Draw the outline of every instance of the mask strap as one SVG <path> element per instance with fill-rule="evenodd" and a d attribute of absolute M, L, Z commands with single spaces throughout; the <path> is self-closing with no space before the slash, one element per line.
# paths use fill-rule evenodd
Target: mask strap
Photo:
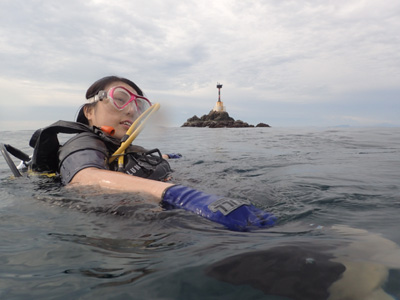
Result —
<path fill-rule="evenodd" d="M 90 103 L 94 103 L 98 101 L 102 101 L 103 99 L 107 97 L 107 92 L 106 92 L 102 90 L 98 92 L 98 94 L 93 97 L 92 97 L 86 100 Z"/>

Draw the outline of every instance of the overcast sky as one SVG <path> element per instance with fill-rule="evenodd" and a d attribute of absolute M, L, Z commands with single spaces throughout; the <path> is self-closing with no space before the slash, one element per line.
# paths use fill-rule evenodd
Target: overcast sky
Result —
<path fill-rule="evenodd" d="M 117 75 L 129 78 L 139 85 L 151 101 L 160 103 L 162 119 L 166 126 L 178 126 L 194 115 L 202 116 L 212 109 L 218 97 L 217 82 L 223 83 L 222 99 L 231 117 L 253 124 L 264 122 L 274 127 L 303 126 L 377 126 L 400 125 L 400 0 L 308 0 L 216 0 L 212 1 L 190 0 L 120 0 L 116 1 L 94 0 L 53 1 L 49 0 L 0 0 L 0 86 L 1 90 L 0 111 L 0 130 L 29 129 L 45 126 L 60 119 L 73 120 L 80 105 L 84 103 L 86 89 L 96 80 L 107 75 Z"/>

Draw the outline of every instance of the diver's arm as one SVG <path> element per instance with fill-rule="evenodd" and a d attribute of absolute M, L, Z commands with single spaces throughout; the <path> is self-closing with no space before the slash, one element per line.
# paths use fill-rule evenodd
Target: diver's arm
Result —
<path fill-rule="evenodd" d="M 162 158 L 167 159 L 177 159 L 182 157 L 183 156 L 179 153 L 170 153 L 168 154 L 164 154 L 163 153 Z"/>
<path fill-rule="evenodd" d="M 139 193 L 149 195 L 154 197 L 154 203 L 160 203 L 164 190 L 174 185 L 173 184 L 129 175 L 124 173 L 90 167 L 81 170 L 74 176 L 70 182 L 73 185 L 98 186 L 123 192 L 128 192 Z"/>
<path fill-rule="evenodd" d="M 151 196 L 149 201 L 156 204 L 161 203 L 164 208 L 181 208 L 193 212 L 213 221 L 221 224 L 232 230 L 247 230 L 252 227 L 257 228 L 269 227 L 274 225 L 276 219 L 272 214 L 262 211 L 255 207 L 248 201 L 226 198 L 207 194 L 188 187 L 143 178 L 130 175 L 123 173 L 90 167 L 80 170 L 72 179 L 69 185 L 81 185 L 99 187 L 99 186 L 121 192 L 128 192 L 139 193 Z"/>

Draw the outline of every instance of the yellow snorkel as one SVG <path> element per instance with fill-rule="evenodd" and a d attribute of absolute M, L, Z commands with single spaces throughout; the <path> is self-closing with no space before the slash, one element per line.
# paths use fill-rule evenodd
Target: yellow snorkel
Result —
<path fill-rule="evenodd" d="M 109 159 L 109 163 L 113 162 L 118 157 L 118 168 L 123 168 L 124 162 L 124 155 L 125 151 L 133 141 L 140 133 L 143 129 L 145 124 L 149 119 L 153 113 L 157 111 L 160 107 L 160 103 L 156 103 L 151 106 L 143 113 L 137 118 L 127 131 L 125 136 L 126 140 L 122 142 L 120 146 L 113 154 Z"/>

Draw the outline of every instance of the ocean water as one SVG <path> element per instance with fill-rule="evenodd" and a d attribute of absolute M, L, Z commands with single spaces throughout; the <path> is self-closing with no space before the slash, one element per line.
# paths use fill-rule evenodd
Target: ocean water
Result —
<path fill-rule="evenodd" d="M 146 129 L 134 142 L 149 149 L 157 147 L 164 153 L 181 153 L 183 158 L 169 161 L 175 172 L 173 181 L 206 192 L 232 198 L 249 199 L 258 207 L 273 213 L 278 219 L 276 227 L 248 232 L 235 232 L 183 210 L 162 211 L 158 206 L 146 204 L 144 199 L 136 195 L 124 193 L 105 193 L 98 189 L 70 190 L 49 179 L 37 177 L 10 179 L 11 172 L 0 156 L 0 299 L 273 299 L 277 300 L 292 299 L 400 299 L 400 183 L 400 128 L 271 128 L 232 129 L 182 128 Z M 7 143 L 32 154 L 28 144 L 32 131 L 4 132 L 0 133 L 0 142 Z M 125 206 L 126 215 L 115 215 L 109 207 Z"/>

